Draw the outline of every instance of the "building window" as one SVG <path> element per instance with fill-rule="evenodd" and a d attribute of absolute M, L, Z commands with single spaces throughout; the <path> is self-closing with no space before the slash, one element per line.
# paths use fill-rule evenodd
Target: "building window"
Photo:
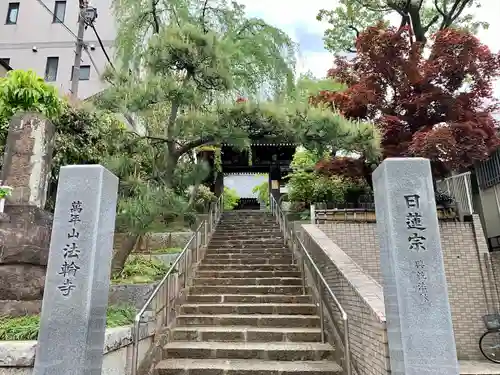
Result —
<path fill-rule="evenodd" d="M 82 81 L 89 80 L 90 78 L 90 65 L 81 65 L 80 68 L 80 76 L 79 80 Z M 73 78 L 74 70 L 74 65 L 72 68 L 71 79 Z"/>
<path fill-rule="evenodd" d="M 53 82 L 56 81 L 57 77 L 58 67 L 59 58 L 57 57 L 48 57 L 47 60 L 45 72 L 45 81 L 49 82 Z"/>
<path fill-rule="evenodd" d="M 19 11 L 20 3 L 16 2 L 18 3 L 9 3 L 8 8 L 6 23 L 7 24 L 13 25 L 17 23 Z"/>
<path fill-rule="evenodd" d="M 10 58 L 0 58 L 0 62 L 4 63 L 6 65 L 10 66 Z"/>
<path fill-rule="evenodd" d="M 66 1 L 56 1 L 55 4 L 54 10 L 53 23 L 64 23 L 66 7 Z"/>

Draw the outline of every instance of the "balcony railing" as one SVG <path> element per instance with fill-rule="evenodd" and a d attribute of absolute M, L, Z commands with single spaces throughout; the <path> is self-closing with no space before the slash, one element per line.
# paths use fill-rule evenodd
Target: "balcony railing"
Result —
<path fill-rule="evenodd" d="M 437 182 L 437 188 L 441 191 L 446 193 L 452 197 L 458 205 L 458 209 L 461 216 L 468 215 L 472 215 L 474 211 L 472 200 L 471 172 L 467 172 L 449 177 Z"/>

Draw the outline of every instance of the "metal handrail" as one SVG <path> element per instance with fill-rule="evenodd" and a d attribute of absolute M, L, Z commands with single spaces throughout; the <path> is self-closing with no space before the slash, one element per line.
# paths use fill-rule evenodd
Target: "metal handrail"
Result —
<path fill-rule="evenodd" d="M 323 288 L 327 291 L 340 313 L 341 318 L 343 322 L 344 350 L 344 369 L 346 375 L 352 375 L 349 333 L 348 317 L 346 312 L 325 279 L 317 265 L 303 243 L 297 235 L 295 231 L 290 227 L 286 216 L 274 197 L 270 194 L 270 200 L 271 212 L 276 218 L 284 237 L 285 244 L 290 240 L 293 244 L 298 242 L 301 253 L 302 282 L 303 292 L 306 295 L 306 284 L 305 265 L 304 258 L 307 258 L 314 272 L 321 282 L 315 285 L 318 291 L 320 308 L 321 339 L 324 344 L 326 342 L 324 314 Z M 328 308 L 327 310 L 333 323 L 335 324 L 335 320 Z M 292 258 L 296 257 L 292 248 Z"/>
<path fill-rule="evenodd" d="M 208 219 L 202 222 L 190 238 L 165 275 L 159 282 L 146 301 L 135 317 L 133 330 L 131 375 L 137 375 L 138 369 L 138 365 L 140 332 L 140 325 L 146 311 L 154 301 L 159 299 L 161 290 L 166 287 L 165 294 L 165 301 L 160 308 L 155 310 L 155 316 L 164 311 L 165 311 L 165 320 L 163 325 L 169 325 L 171 302 L 175 300 L 179 295 L 180 289 L 176 288 L 172 299 L 170 295 L 170 277 L 176 275 L 180 275 L 177 271 L 178 267 L 183 259 L 183 272 L 182 272 L 184 288 L 187 286 L 187 277 L 189 270 L 188 262 L 194 263 L 201 259 L 199 249 L 207 246 L 223 211 L 223 198 L 222 194 L 211 208 L 208 215 Z M 202 244 L 199 243 L 199 237 L 203 238 Z M 192 246 L 194 242 L 194 258 Z"/>

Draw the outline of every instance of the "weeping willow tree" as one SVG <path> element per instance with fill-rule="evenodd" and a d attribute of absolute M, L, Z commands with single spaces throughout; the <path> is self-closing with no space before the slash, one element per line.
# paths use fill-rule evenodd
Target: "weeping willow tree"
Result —
<path fill-rule="evenodd" d="M 166 30 L 170 30 L 174 27 L 181 29 L 190 26 L 200 33 L 215 35 L 226 60 L 232 63 L 226 67 L 233 84 L 232 89 L 242 95 L 249 96 L 267 94 L 292 88 L 297 47 L 285 32 L 264 22 L 262 19 L 245 17 L 244 6 L 232 1 L 222 0 L 114 0 L 113 5 L 118 23 L 117 46 L 117 57 L 122 63 L 123 68 L 130 69 L 134 72 L 141 72 L 147 57 L 148 41 L 156 35 L 164 35 Z"/>

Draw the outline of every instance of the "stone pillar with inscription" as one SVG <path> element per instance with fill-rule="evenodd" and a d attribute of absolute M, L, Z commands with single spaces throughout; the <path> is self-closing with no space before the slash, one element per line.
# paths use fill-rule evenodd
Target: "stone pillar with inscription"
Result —
<path fill-rule="evenodd" d="M 429 159 L 417 158 L 388 158 L 375 171 L 373 175 L 377 225 L 381 252 L 380 256 L 387 321 L 388 340 L 392 375 L 458 375 L 459 371 L 440 237 L 430 164 Z"/>
<path fill-rule="evenodd" d="M 117 200 L 118 178 L 101 165 L 72 165 L 61 168 L 59 179 L 49 256 L 35 362 L 34 375 L 101 375 L 107 308 Z"/>
<path fill-rule="evenodd" d="M 30 113 L 19 113 L 11 119 L 0 178 L 2 185 L 13 188 L 12 195 L 8 197 L 4 211 L 0 216 L 0 316 L 5 315 L 13 316 L 39 313 L 42 299 L 45 273 L 49 249 L 52 215 L 43 210 L 46 200 L 48 180 L 51 168 L 54 129 L 52 124 L 40 114 Z"/>

